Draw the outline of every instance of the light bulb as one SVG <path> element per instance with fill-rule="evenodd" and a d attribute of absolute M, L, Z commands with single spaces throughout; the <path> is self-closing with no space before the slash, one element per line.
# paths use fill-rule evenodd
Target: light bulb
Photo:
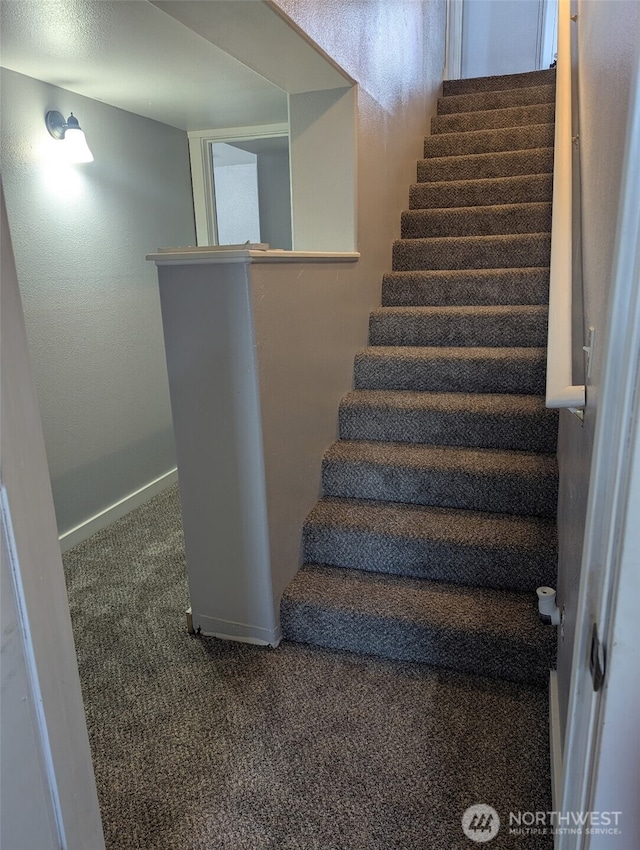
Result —
<path fill-rule="evenodd" d="M 64 136 L 64 140 L 67 156 L 67 161 L 74 163 L 92 162 L 94 159 L 93 155 L 87 143 L 84 132 L 79 128 L 70 127 L 65 130 Z"/>

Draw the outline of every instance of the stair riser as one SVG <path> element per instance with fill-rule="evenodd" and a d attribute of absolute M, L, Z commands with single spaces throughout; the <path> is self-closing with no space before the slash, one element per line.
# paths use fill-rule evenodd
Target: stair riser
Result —
<path fill-rule="evenodd" d="M 502 474 L 493 473 L 484 475 L 465 470 L 420 469 L 362 461 L 331 460 L 323 458 L 322 479 L 325 496 L 398 502 L 489 512 L 508 513 L 526 516 L 555 516 L 558 484 L 555 476 L 522 476 L 515 471 Z"/>
<path fill-rule="evenodd" d="M 557 411 L 547 411 L 527 417 L 493 416 L 489 414 L 410 410 L 390 410 L 368 406 L 358 407 L 341 405 L 339 415 L 339 426 L 340 438 L 344 440 L 390 441 L 391 442 L 507 449 L 547 453 L 555 453 L 557 440 Z"/>
<path fill-rule="evenodd" d="M 484 91 L 500 91 L 511 89 L 538 86 L 555 85 L 556 73 L 555 69 L 547 69 L 539 71 L 500 76 L 493 76 L 455 80 L 447 80 L 443 82 L 443 96 L 453 96 Z"/>
<path fill-rule="evenodd" d="M 320 564 L 448 583 L 517 591 L 529 591 L 534 587 L 555 585 L 557 552 L 555 547 L 533 551 L 501 548 L 460 546 L 433 540 L 419 540 L 375 532 L 313 527 L 304 529 L 304 563 Z"/>
<path fill-rule="evenodd" d="M 547 343 L 547 318 L 546 311 L 534 314 L 508 313 L 498 316 L 475 315 L 471 313 L 461 316 L 442 314 L 432 319 L 418 315 L 399 315 L 395 313 L 373 313 L 370 318 L 370 345 L 391 346 L 511 347 L 544 347 Z"/>
<path fill-rule="evenodd" d="M 541 645 L 502 639 L 496 634 L 492 639 L 485 635 L 465 631 L 428 628 L 416 623 L 410 626 L 382 616 L 377 617 L 326 608 L 308 603 L 295 603 L 284 599 L 281 608 L 281 622 L 284 638 L 293 641 L 400 661 L 415 662 L 501 679 L 544 685 L 549 681 L 549 648 L 545 643 Z"/>
<path fill-rule="evenodd" d="M 440 134 L 426 137 L 424 143 L 424 158 L 456 156 L 460 155 L 519 150 L 534 148 L 552 147 L 554 143 L 554 133 L 555 129 L 553 124 L 510 128 L 502 128 L 465 133 Z"/>
<path fill-rule="evenodd" d="M 512 272 L 499 272 L 493 275 L 480 272 L 469 272 L 466 277 L 453 273 L 440 272 L 390 273 L 383 277 L 382 302 L 383 307 L 399 306 L 498 305 L 543 305 L 548 303 L 549 269 L 535 270 L 525 270 L 519 269 Z"/>
<path fill-rule="evenodd" d="M 555 85 L 529 87 L 498 91 L 486 91 L 450 96 L 445 96 L 438 99 L 437 106 L 437 114 L 441 115 L 479 111 L 487 111 L 522 106 L 555 103 Z"/>
<path fill-rule="evenodd" d="M 401 217 L 401 238 L 416 238 L 454 236 L 475 236 L 551 232 L 551 203 L 548 204 L 527 204 L 493 208 L 489 207 L 437 210 L 426 210 L 404 211 Z"/>
<path fill-rule="evenodd" d="M 544 395 L 546 385 L 546 358 L 542 356 L 533 361 L 493 360 L 482 360 L 462 361 L 443 358 L 442 360 L 426 362 L 359 355 L 355 364 L 355 389 L 380 389 L 443 392 L 469 392 Z"/>
<path fill-rule="evenodd" d="M 551 173 L 553 169 L 553 148 L 537 148 L 524 151 L 512 151 L 493 154 L 481 154 L 427 159 L 418 161 L 417 170 L 417 182 L 431 182 L 485 179 L 545 173 Z"/>
<path fill-rule="evenodd" d="M 419 183 L 411 185 L 409 191 L 409 209 L 438 209 L 454 207 L 468 207 L 507 204 L 551 202 L 553 181 L 552 174 L 522 175 L 514 177 L 479 180 Z"/>
<path fill-rule="evenodd" d="M 394 271 L 424 270 L 449 270 L 462 269 L 547 267 L 550 262 L 550 235 L 543 234 L 509 237 L 486 237 L 451 240 L 443 239 L 405 240 L 395 241 L 393 248 L 393 267 Z"/>
<path fill-rule="evenodd" d="M 464 132 L 477 130 L 494 129 L 507 127 L 553 123 L 555 118 L 555 104 L 545 104 L 484 111 L 453 114 L 437 116 L 431 119 L 431 134 Z"/>

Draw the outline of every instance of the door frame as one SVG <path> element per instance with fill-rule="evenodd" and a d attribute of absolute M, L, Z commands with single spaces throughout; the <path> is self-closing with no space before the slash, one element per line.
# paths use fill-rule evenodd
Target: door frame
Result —
<path fill-rule="evenodd" d="M 634 603 L 640 595 L 638 556 L 640 549 L 640 526 L 636 520 L 640 505 L 640 205 L 640 161 L 634 153 L 640 146 L 640 67 L 636 69 L 628 115 L 626 153 L 622 173 L 620 202 L 612 274 L 612 287 L 590 479 L 564 750 L 562 796 L 556 807 L 565 812 L 588 812 L 606 800 L 628 800 L 634 793 L 635 766 L 629 706 L 640 702 L 640 682 L 637 672 L 637 647 L 640 643 L 640 625 Z M 584 850 L 610 846 L 611 836 L 559 834 L 555 850 Z M 589 664 L 594 622 L 604 651 L 605 675 L 602 687 L 595 693 Z M 635 846 L 628 821 L 623 839 L 625 847 Z M 634 813 L 630 802 L 626 814 L 631 819 Z M 616 750 L 619 758 L 612 763 Z"/>
<path fill-rule="evenodd" d="M 192 131 L 188 132 L 188 138 L 193 194 L 197 246 L 218 245 L 214 182 L 211 149 L 213 144 L 219 142 L 247 141 L 266 138 L 289 138 L 289 123 L 245 127 Z"/>

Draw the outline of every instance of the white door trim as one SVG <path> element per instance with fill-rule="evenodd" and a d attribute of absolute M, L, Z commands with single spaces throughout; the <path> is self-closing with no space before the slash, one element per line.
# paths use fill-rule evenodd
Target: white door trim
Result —
<path fill-rule="evenodd" d="M 460 79 L 462 72 L 463 15 L 463 0 L 447 0 L 446 23 L 446 38 L 445 47 L 446 51 L 445 60 L 444 79 Z"/>
<path fill-rule="evenodd" d="M 557 52 L 558 18 L 558 0 L 540 0 L 538 47 L 537 70 L 543 70 L 549 68 L 552 59 Z"/>
<path fill-rule="evenodd" d="M 613 653 L 619 630 L 636 628 L 637 617 L 622 619 L 619 614 L 626 587 L 621 583 L 624 547 L 638 536 L 637 520 L 630 519 L 629 510 L 639 508 L 630 502 L 630 493 L 639 491 L 640 463 L 633 464 L 633 450 L 640 438 L 640 414 L 638 392 L 640 384 L 640 189 L 640 161 L 635 153 L 640 148 L 640 83 L 637 70 L 629 110 L 626 153 L 621 182 L 622 188 L 615 249 L 612 286 L 603 374 L 599 397 L 587 511 L 565 742 L 562 805 L 564 811 L 590 811 L 599 781 L 614 782 L 615 776 L 598 776 L 598 768 L 602 758 L 601 738 L 607 719 L 615 708 L 613 685 L 606 672 L 603 688 L 596 694 L 593 690 L 589 662 L 593 623 L 597 624 L 606 657 Z M 558 837 L 557 850 L 596 847 L 596 840 L 587 835 L 582 836 L 565 834 Z M 618 699 L 622 700 L 638 677 L 631 664 L 626 679 L 618 683 Z M 627 757 L 632 760 L 636 756 L 631 746 Z"/>
<path fill-rule="evenodd" d="M 194 206 L 197 246 L 218 245 L 217 224 L 215 210 L 215 198 L 211 149 L 212 143 L 289 136 L 289 123 L 193 131 L 188 132 L 188 137 Z"/>

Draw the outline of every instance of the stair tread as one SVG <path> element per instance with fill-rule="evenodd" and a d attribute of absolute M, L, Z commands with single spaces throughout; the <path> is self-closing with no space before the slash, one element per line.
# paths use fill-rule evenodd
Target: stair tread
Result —
<path fill-rule="evenodd" d="M 431 123 L 432 134 L 438 134 L 442 132 L 464 132 L 479 129 L 494 129 L 502 127 L 509 127 L 533 125 L 552 122 L 555 117 L 555 106 L 552 102 L 532 105 L 507 107 L 505 108 L 452 113 L 433 117 Z"/>
<path fill-rule="evenodd" d="M 429 142 L 435 139 L 444 143 L 451 140 L 459 139 L 465 142 L 469 142 L 475 139 L 494 138 L 496 134 L 502 133 L 526 136 L 531 134 L 538 130 L 548 130 L 555 127 L 555 122 L 543 122 L 539 124 L 527 125 L 518 125 L 510 127 L 496 128 L 482 128 L 465 132 L 463 131 L 453 131 L 449 133 L 441 133 L 436 136 L 431 135 L 425 136 L 425 142 Z M 527 149 L 525 148 L 518 148 L 521 150 Z"/>
<path fill-rule="evenodd" d="M 541 396 L 489 393 L 435 392 L 403 390 L 374 390 L 362 389 L 351 391 L 341 399 L 340 407 L 367 407 L 392 411 L 421 410 L 441 411 L 452 413 L 479 413 L 500 416 L 537 416 L 549 413 Z"/>
<path fill-rule="evenodd" d="M 344 396 L 339 406 L 339 437 L 344 440 L 391 441 L 395 442 L 453 446 L 480 447 L 553 453 L 556 448 L 557 411 L 547 409 L 541 396 L 498 393 L 439 392 L 415 389 L 356 389 Z"/>
<path fill-rule="evenodd" d="M 462 472 L 474 475 L 516 475 L 524 478 L 557 477 L 557 463 L 555 455 L 512 450 L 485 448 L 473 448 L 453 446 L 436 446 L 425 444 L 338 440 L 327 449 L 324 456 L 324 462 L 339 463 L 355 462 L 415 469 L 435 469 Z"/>
<path fill-rule="evenodd" d="M 409 189 L 410 209 L 446 209 L 451 208 L 502 205 L 508 205 L 514 203 L 543 203 L 551 201 L 553 180 L 552 173 L 548 173 L 438 181 L 421 181 L 410 185 Z"/>
<path fill-rule="evenodd" d="M 483 277 L 489 277 L 503 275 L 523 274 L 528 275 L 543 273 L 549 274 L 550 269 L 547 265 L 538 267 L 510 268 L 453 269 L 449 270 L 401 270 L 384 273 L 384 278 L 418 278 L 422 277 L 437 280 L 453 279 L 455 278 L 466 279 L 472 276 Z"/>
<path fill-rule="evenodd" d="M 444 95 L 463 93 L 474 91 L 500 91 L 508 89 L 541 85 L 550 85 L 555 83 L 556 73 L 555 68 L 504 75 L 492 75 L 480 77 L 445 80 L 443 84 L 443 91 Z"/>
<path fill-rule="evenodd" d="M 531 593 L 464 586 L 328 566 L 305 564 L 285 591 L 283 601 L 296 602 L 306 605 L 329 607 L 401 621 L 409 620 L 419 624 L 449 631 L 480 632 L 523 641 L 537 642 L 545 632 L 545 627 L 539 620 L 534 589 Z"/>
<path fill-rule="evenodd" d="M 376 308 L 369 314 L 370 345 L 399 345 L 422 346 L 452 345 L 463 346 L 501 346 L 538 347 L 546 345 L 548 307 L 541 305 L 515 305 L 461 306 L 405 306 Z"/>
<path fill-rule="evenodd" d="M 546 358 L 546 348 L 534 347 L 466 347 L 434 346 L 370 346 L 355 355 L 355 386 L 360 389 L 401 389 L 444 392 L 456 391 L 465 392 L 532 394 L 544 394 Z"/>
<path fill-rule="evenodd" d="M 557 539 L 555 520 L 544 517 L 528 517 L 439 507 L 380 501 L 323 497 L 305 519 L 305 527 L 338 527 L 349 530 L 416 539 L 434 539 L 454 545 L 475 546 L 481 545 L 490 549 L 529 549 L 548 548 L 555 550 Z"/>
<path fill-rule="evenodd" d="M 501 347 L 476 345 L 467 347 L 448 345 L 369 345 L 357 352 L 356 357 L 366 354 L 378 357 L 386 357 L 415 358 L 428 360 L 432 358 L 440 360 L 444 357 L 451 360 L 473 360 L 477 358 L 492 360 L 511 360 L 518 358 L 529 360 L 536 360 L 547 352 L 545 348 L 535 348 L 512 346 Z"/>
<path fill-rule="evenodd" d="M 505 268 L 537 267 L 549 264 L 551 244 L 551 233 L 547 232 L 529 232 L 518 234 L 501 234 L 423 237 L 404 238 L 394 241 L 392 248 L 392 264 L 394 270 L 465 269 L 494 268 L 500 264 Z"/>
<path fill-rule="evenodd" d="M 384 274 L 382 289 L 382 306 L 497 306 L 502 305 L 548 304 L 549 266 L 525 268 L 481 269 L 445 269 L 392 271 Z"/>
<path fill-rule="evenodd" d="M 517 359 L 534 361 L 542 357 L 546 357 L 546 349 L 539 347 L 507 347 L 475 346 L 471 347 L 433 346 L 369 346 L 357 352 L 356 357 L 361 356 L 386 357 L 403 359 L 436 360 L 463 360 L 484 359 L 510 361 Z"/>
<path fill-rule="evenodd" d="M 475 163 L 493 160 L 507 159 L 511 157 L 522 155 L 527 156 L 531 156 L 539 152 L 553 152 L 554 147 L 541 147 L 539 148 L 529 148 L 494 152 L 468 153 L 423 158 L 418 160 L 418 165 L 423 163 L 431 165 L 444 167 L 450 163 L 462 160 L 468 160 Z"/>
<path fill-rule="evenodd" d="M 448 182 L 452 180 L 492 178 L 497 177 L 549 173 L 553 171 L 554 147 L 543 147 L 485 153 L 470 153 L 419 159 L 417 163 L 417 182 Z"/>
<path fill-rule="evenodd" d="M 479 216 L 495 213 L 513 214 L 520 211 L 535 210 L 541 210 L 546 211 L 551 209 L 552 205 L 550 201 L 519 201 L 511 203 L 445 207 L 433 207 L 422 209 L 403 210 L 403 214 L 413 214 L 427 218 L 433 216 L 458 216 L 462 215 Z M 422 187 L 425 184 L 414 184 Z"/>
<path fill-rule="evenodd" d="M 514 243 L 526 243 L 536 241 L 548 241 L 550 237 L 549 232 L 533 232 L 535 233 L 515 234 L 501 234 L 458 236 L 419 237 L 411 239 L 399 239 L 394 241 L 394 244 L 405 243 L 422 243 L 426 245 L 443 246 L 448 246 L 454 244 L 464 245 L 483 244 L 488 245 L 493 244 L 503 246 L 507 246 Z"/>
<path fill-rule="evenodd" d="M 520 88 L 474 92 L 454 95 L 446 95 L 439 98 L 437 105 L 437 115 L 442 115 L 461 112 L 478 111 L 486 111 L 517 106 L 527 106 L 551 103 L 555 103 L 555 84 L 543 85 Z"/>
<path fill-rule="evenodd" d="M 458 317 L 462 318 L 473 317 L 479 319 L 488 319 L 509 316 L 521 316 L 527 318 L 543 317 L 547 315 L 549 308 L 545 305 L 523 305 L 447 305 L 435 306 L 423 305 L 378 307 L 371 311 L 371 316 L 377 318 L 393 316 L 401 318 L 408 317 L 427 320 L 440 317 L 445 319 Z"/>
<path fill-rule="evenodd" d="M 473 186 L 481 188 L 490 188 L 494 186 L 500 186 L 519 185 L 526 181 L 534 180 L 547 182 L 552 178 L 550 174 L 546 173 L 536 173 L 538 174 L 520 175 L 514 175 L 498 177 L 480 178 L 472 178 L 461 180 L 446 181 L 446 188 L 453 189 L 460 187 Z M 443 181 L 422 181 L 411 184 L 409 188 L 418 188 L 423 189 L 431 187 L 443 188 L 442 185 Z M 530 203 L 528 202 L 515 202 L 518 203 Z"/>
<path fill-rule="evenodd" d="M 382 306 L 485 306 L 539 304 L 545 306 L 548 302 L 549 267 L 542 266 L 529 268 L 432 270 L 394 271 L 383 274 Z"/>
<path fill-rule="evenodd" d="M 551 231 L 552 202 L 523 202 L 519 203 L 467 206 L 455 206 L 404 210 L 401 215 L 401 238 L 419 238 L 423 236 L 456 236 L 513 234 L 533 232 Z"/>

